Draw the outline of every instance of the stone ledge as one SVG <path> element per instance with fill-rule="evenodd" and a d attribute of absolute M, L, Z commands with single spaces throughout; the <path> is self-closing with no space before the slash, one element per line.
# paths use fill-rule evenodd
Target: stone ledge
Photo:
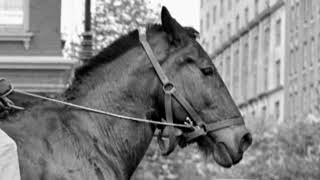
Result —
<path fill-rule="evenodd" d="M 21 42 L 19 41 L 23 42 L 25 48 L 27 51 L 30 47 L 30 43 L 32 36 L 33 38 L 33 33 L 28 32 L 18 33 L 5 33 L 1 32 L 0 35 L 0 42 L 2 41 L 6 42 L 11 41 L 16 42 L 14 41 Z"/>
<path fill-rule="evenodd" d="M 60 93 L 64 91 L 70 84 L 72 80 L 75 67 L 80 63 L 76 60 L 65 59 L 61 56 L 0 56 L 0 76 L 6 78 L 12 82 L 15 88 L 31 92 L 56 93 Z"/>

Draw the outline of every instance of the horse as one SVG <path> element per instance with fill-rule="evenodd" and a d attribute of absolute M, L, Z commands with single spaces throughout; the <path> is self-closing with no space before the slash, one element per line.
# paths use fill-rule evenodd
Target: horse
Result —
<path fill-rule="evenodd" d="M 130 178 L 142 159 L 152 139 L 157 128 L 164 128 L 160 125 L 123 120 L 117 118 L 94 113 L 42 100 L 37 100 L 27 105 L 26 110 L 12 114 L 7 119 L 0 121 L 0 128 L 6 132 L 17 144 L 21 176 L 21 180 L 100 180 L 111 179 L 124 180 Z M 72 84 L 60 98 L 68 102 L 105 111 L 110 111 L 133 117 L 150 119 L 155 122 L 162 122 L 166 115 L 164 87 L 154 68 L 149 61 L 149 57 L 139 39 L 139 30 L 134 30 L 118 39 L 76 70 Z M 161 24 L 151 24 L 147 26 L 146 34 L 147 40 L 159 64 L 170 81 L 190 105 L 205 124 L 216 123 L 223 123 L 235 118 L 243 120 L 240 112 L 228 91 L 216 68 L 208 55 L 197 41 L 198 32 L 191 28 L 181 26 L 170 14 L 164 6 L 161 11 Z M 230 167 L 238 163 L 252 142 L 252 138 L 244 123 L 239 124 L 231 124 L 197 136 L 185 144 L 196 143 L 205 156 L 212 158 L 220 165 L 224 167 Z M 188 112 L 176 98 L 172 98 L 171 108 L 173 123 L 183 125 L 190 116 Z M 174 127 L 181 134 L 198 132 L 198 130 L 179 127 Z M 183 138 L 177 138 L 179 145 L 183 146 Z M 17 93 L 12 93 L 9 97 L 14 99 Z M 203 132 L 205 127 L 196 126 Z"/>

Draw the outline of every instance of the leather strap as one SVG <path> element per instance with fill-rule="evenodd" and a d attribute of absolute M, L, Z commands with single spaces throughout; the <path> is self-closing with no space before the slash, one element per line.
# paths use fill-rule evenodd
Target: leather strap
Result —
<path fill-rule="evenodd" d="M 160 80 L 163 86 L 163 89 L 165 93 L 165 107 L 166 121 L 170 123 L 173 123 L 172 101 L 172 96 L 174 92 L 176 92 L 174 85 L 171 83 L 166 75 L 154 54 L 147 40 L 145 35 L 140 35 L 140 41 L 146 53 L 156 72 L 156 73 Z M 157 139 L 158 143 L 163 155 L 167 155 L 171 153 L 175 148 L 178 143 L 177 142 L 177 138 L 178 138 L 175 134 L 175 128 L 173 127 L 164 127 L 160 132 Z M 166 144 L 162 138 L 162 134 L 165 129 L 168 129 L 169 139 L 168 145 L 166 145 Z"/>
<path fill-rule="evenodd" d="M 201 127 L 203 125 L 203 121 L 202 121 L 200 116 L 198 114 L 190 104 L 180 92 L 176 91 L 173 94 L 173 95 L 175 98 L 187 112 L 192 120 L 196 122 L 198 124 L 196 125 Z"/>
<path fill-rule="evenodd" d="M 0 98 L 3 98 L 9 95 L 13 90 L 14 89 L 10 82 L 8 80 L 4 78 L 0 78 Z"/>
<path fill-rule="evenodd" d="M 161 67 L 157 59 L 154 55 L 152 50 L 149 44 L 146 39 L 146 36 L 144 35 L 140 35 L 140 41 L 142 44 L 142 46 L 146 52 L 149 58 L 148 58 L 151 62 L 159 78 L 163 85 L 163 86 L 167 86 L 168 84 L 172 85 L 164 72 Z M 192 107 L 184 97 L 178 91 L 174 91 L 172 94 L 176 99 L 182 106 L 196 123 L 200 126 L 202 123 L 201 119 L 197 113 L 196 113 Z"/>
<path fill-rule="evenodd" d="M 140 35 L 139 39 L 140 39 L 141 44 L 149 58 L 148 58 L 151 62 L 156 72 L 156 73 L 160 80 L 163 85 L 170 83 L 170 82 L 166 75 L 162 69 L 160 65 L 151 48 L 148 42 L 147 41 L 146 35 Z"/>
<path fill-rule="evenodd" d="M 183 135 L 183 140 L 186 142 L 190 142 L 195 139 L 201 136 L 203 136 L 207 134 L 204 130 L 203 128 L 195 128 L 194 131 L 187 133 L 185 132 Z"/>
<path fill-rule="evenodd" d="M 205 127 L 207 132 L 216 131 L 220 129 L 221 129 L 234 125 L 240 125 L 244 124 L 243 118 L 237 117 L 238 118 L 227 119 L 219 121 L 214 123 L 209 123 L 211 124 L 206 125 L 206 127 Z"/>
<path fill-rule="evenodd" d="M 189 142 L 200 136 L 206 135 L 209 132 L 214 131 L 234 125 L 240 125 L 244 123 L 242 118 L 236 118 L 228 119 L 209 124 L 205 124 L 205 123 L 191 105 L 185 98 L 182 94 L 174 89 L 174 85 L 171 83 L 161 67 L 150 46 L 145 35 L 140 35 L 140 41 L 144 50 L 149 58 L 148 58 L 152 64 L 163 86 L 165 93 L 165 106 L 166 120 L 173 124 L 172 109 L 172 100 L 171 95 L 175 98 L 186 111 L 192 120 L 197 125 L 192 124 L 194 130 L 188 133 L 186 132 L 183 133 L 184 141 Z M 159 140 L 160 139 L 158 136 L 158 142 L 161 147 L 167 150 L 162 152 L 166 154 L 170 153 L 174 149 L 176 141 L 177 136 L 174 136 L 174 128 L 170 126 L 169 135 L 169 145 L 165 148 L 164 148 L 163 141 Z M 168 92 L 166 89 L 167 86 L 172 86 L 174 90 Z M 162 136 L 162 130 L 159 136 Z"/>
<path fill-rule="evenodd" d="M 7 96 L 13 92 L 14 90 L 14 88 L 8 80 L 4 78 L 0 78 L 0 100 L 1 104 L 0 108 L 2 109 L 9 110 L 24 110 L 24 108 L 19 106 L 16 106 Z"/>
<path fill-rule="evenodd" d="M 175 132 L 175 128 L 173 127 L 164 127 L 160 132 L 157 139 L 158 139 L 159 146 L 162 153 L 162 155 L 168 155 L 172 152 L 173 152 L 175 148 L 178 143 L 177 137 Z M 165 105 L 166 121 L 170 123 L 173 123 L 172 103 L 172 91 L 165 90 Z M 163 131 L 165 130 L 166 129 L 168 130 L 169 140 L 168 145 L 166 144 L 162 138 Z"/>

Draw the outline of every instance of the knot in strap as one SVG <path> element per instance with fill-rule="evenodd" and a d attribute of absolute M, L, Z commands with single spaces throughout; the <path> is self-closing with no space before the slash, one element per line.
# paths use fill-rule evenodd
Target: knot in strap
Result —
<path fill-rule="evenodd" d="M 11 93 L 12 93 L 14 88 L 13 87 L 10 82 L 6 79 L 4 78 L 0 78 L 0 98 L 3 98 L 7 96 Z"/>
<path fill-rule="evenodd" d="M 24 108 L 14 105 L 14 104 L 7 96 L 13 92 L 14 90 L 14 88 L 8 80 L 4 78 L 0 78 L 0 109 L 1 113 L 3 111 L 18 110 L 23 110 Z"/>

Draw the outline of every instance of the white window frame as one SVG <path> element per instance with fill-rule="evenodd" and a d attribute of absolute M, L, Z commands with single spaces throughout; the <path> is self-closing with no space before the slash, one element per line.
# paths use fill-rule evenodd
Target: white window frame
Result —
<path fill-rule="evenodd" d="M 29 28 L 30 28 L 29 20 L 30 16 L 30 0 L 22 0 L 23 2 L 23 25 L 21 29 L 12 28 L 12 32 L 10 29 L 10 25 L 9 24 L 6 28 L 5 26 L 5 30 L 0 30 L 0 44 L 1 42 L 1 41 L 10 42 L 21 42 L 23 43 L 26 50 L 28 50 L 30 46 L 30 42 L 33 35 L 33 33 L 31 33 Z M 1 25 L 0 27 L 1 29 Z"/>

